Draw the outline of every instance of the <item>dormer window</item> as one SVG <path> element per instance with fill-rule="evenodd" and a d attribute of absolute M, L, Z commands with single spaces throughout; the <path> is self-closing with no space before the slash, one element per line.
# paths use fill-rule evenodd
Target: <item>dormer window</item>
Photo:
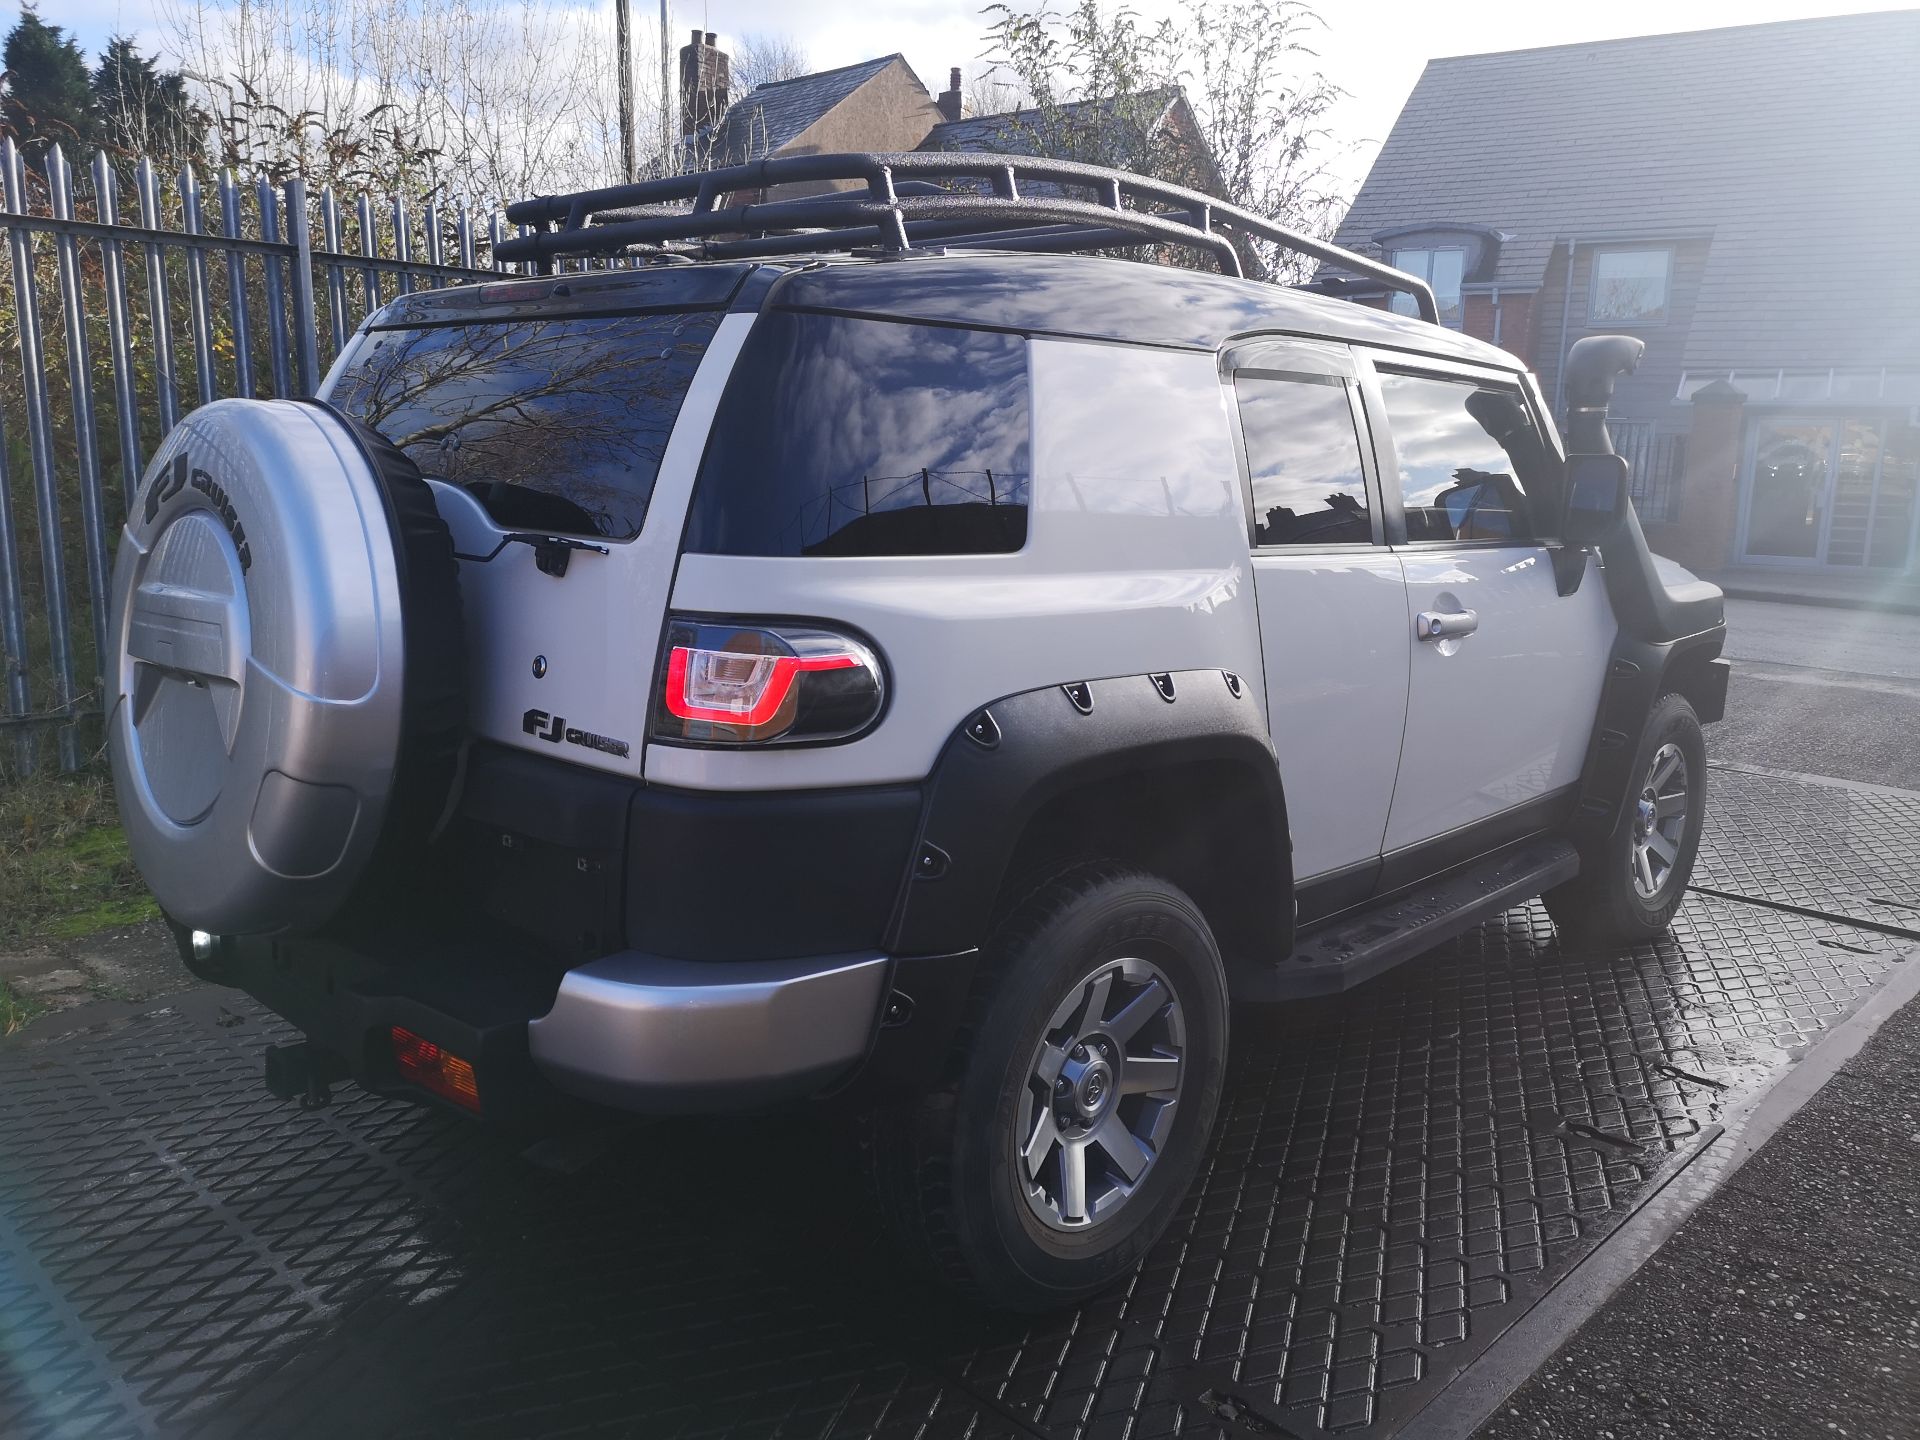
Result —
<path fill-rule="evenodd" d="M 1462 328 L 1461 288 L 1465 270 L 1466 252 L 1465 247 L 1431 247 L 1393 250 L 1391 263 L 1395 268 L 1425 280 L 1433 289 L 1442 325 L 1457 329 Z M 1389 302 L 1394 313 L 1417 316 L 1419 312 L 1412 296 L 1396 293 Z"/>
<path fill-rule="evenodd" d="M 1665 324 L 1668 314 L 1672 251 L 1666 248 L 1600 250 L 1594 254 L 1588 320 L 1590 325 L 1632 325 Z"/>

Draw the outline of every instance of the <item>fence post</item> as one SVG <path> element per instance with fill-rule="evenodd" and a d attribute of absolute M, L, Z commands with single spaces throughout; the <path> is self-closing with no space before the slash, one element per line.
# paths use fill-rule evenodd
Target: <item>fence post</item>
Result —
<path fill-rule="evenodd" d="M 83 281 L 76 238 L 69 233 L 56 236 L 56 268 L 64 322 L 76 462 L 79 473 L 83 552 L 89 595 L 89 618 L 94 644 L 94 684 L 99 689 L 106 663 L 109 596 L 107 529 L 93 394 L 94 377 L 86 331 Z M 74 218 L 73 170 L 59 145 L 49 151 L 47 173 L 54 218 L 71 222 Z"/>
<path fill-rule="evenodd" d="M 249 308 L 246 295 L 245 253 L 237 244 L 228 248 L 226 259 L 229 296 L 229 311 L 232 324 L 237 395 L 252 399 L 254 390 Z M 217 183 L 223 233 L 231 240 L 238 240 L 242 235 L 241 213 L 238 186 L 231 170 L 222 168 Z"/>
<path fill-rule="evenodd" d="M 289 347 L 287 301 L 282 278 L 282 257 L 270 251 L 264 255 L 264 278 L 275 397 L 288 397 L 294 388 L 288 361 Z M 269 180 L 262 178 L 254 185 L 262 239 L 276 245 L 285 244 L 280 222 L 277 191 Z"/>
<path fill-rule="evenodd" d="M 178 420 L 177 374 L 175 369 L 170 322 L 169 286 L 166 273 L 164 241 L 156 238 L 144 242 L 155 367 L 155 381 L 162 433 L 170 431 Z M 136 172 L 136 189 L 141 228 L 156 236 L 162 231 L 158 176 L 150 158 L 142 157 Z"/>
<path fill-rule="evenodd" d="M 285 214 L 287 227 L 291 230 L 296 250 L 293 281 L 295 334 L 298 394 L 312 397 L 319 385 L 316 300 L 313 282 L 311 237 L 304 180 L 296 175 L 287 182 L 285 189 Z"/>
<path fill-rule="evenodd" d="M 217 386 L 205 252 L 198 246 L 189 244 L 187 250 L 190 319 L 192 323 L 199 403 L 204 405 L 216 398 Z M 201 236 L 205 230 L 201 193 L 197 177 L 189 164 L 183 168 L 178 179 L 186 233 Z"/>
<path fill-rule="evenodd" d="M 123 505 L 130 510 L 142 468 L 142 461 L 122 241 L 102 238 L 101 249 L 110 346 L 112 352 L 116 416 L 118 424 Z M 102 225 L 118 225 L 116 178 L 105 151 L 95 155 L 93 170 L 97 218 Z"/>
<path fill-rule="evenodd" d="M 71 616 L 66 581 L 45 364 L 34 272 L 34 257 L 30 232 L 17 225 L 8 228 L 14 274 L 18 340 L 39 531 L 44 601 L 48 612 L 50 655 L 54 673 L 54 714 L 68 718 L 57 731 L 57 747 L 62 770 L 78 768 L 78 744 L 72 721 L 75 696 L 75 674 L 71 640 Z M 23 160 L 11 136 L 0 142 L 0 159 L 6 211 L 19 217 L 28 214 Z"/>
<path fill-rule="evenodd" d="M 396 194 L 391 201 L 391 212 L 394 236 L 395 258 L 399 263 L 396 280 L 398 294 L 403 296 L 413 293 L 413 278 L 410 268 L 412 258 L 410 230 L 404 200 Z"/>
<path fill-rule="evenodd" d="M 6 715 L 22 722 L 31 709 L 26 668 L 27 657 L 24 601 L 12 498 L 12 480 L 3 419 L 0 419 L 0 669 L 4 674 Z M 22 723 L 14 735 L 13 748 L 16 771 L 23 776 L 32 770 L 35 748 L 30 730 Z"/>
<path fill-rule="evenodd" d="M 363 190 L 356 199 L 356 214 L 360 235 L 361 255 L 371 261 L 377 254 L 377 239 L 370 196 Z M 380 305 L 380 285 L 376 267 L 371 264 L 362 266 L 365 313 L 370 316 Z"/>
<path fill-rule="evenodd" d="M 336 357 L 344 350 L 348 337 L 346 280 L 338 257 L 343 253 L 338 203 L 332 187 L 324 184 L 321 194 L 322 246 L 327 255 L 327 280 L 333 353 Z"/>

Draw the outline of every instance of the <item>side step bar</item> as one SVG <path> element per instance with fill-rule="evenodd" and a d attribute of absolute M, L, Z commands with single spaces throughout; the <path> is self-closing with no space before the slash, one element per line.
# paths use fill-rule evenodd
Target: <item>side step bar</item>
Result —
<path fill-rule="evenodd" d="M 1275 1000 L 1335 994 L 1351 988 L 1578 874 L 1579 858 L 1572 843 L 1558 838 L 1529 841 L 1481 860 L 1380 905 L 1337 920 L 1304 936 L 1289 959 L 1260 969 L 1239 992 L 1238 999 Z"/>

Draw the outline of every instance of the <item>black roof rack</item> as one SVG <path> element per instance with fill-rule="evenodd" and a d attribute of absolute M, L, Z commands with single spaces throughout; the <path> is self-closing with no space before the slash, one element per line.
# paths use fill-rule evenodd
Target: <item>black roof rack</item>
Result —
<path fill-rule="evenodd" d="M 543 272 L 560 256 L 645 252 L 706 258 L 756 258 L 868 248 L 896 254 L 949 242 L 975 248 L 1049 252 L 1091 251 L 1145 243 L 1176 245 L 1209 253 L 1225 274 L 1244 275 L 1237 238 L 1262 241 L 1333 264 L 1414 298 L 1423 319 L 1439 322 L 1431 287 L 1418 278 L 1196 191 L 1128 173 L 1074 162 L 981 153 L 913 152 L 791 156 L 565 195 L 533 197 L 507 206 L 507 219 L 529 230 L 496 246 L 499 261 L 535 261 Z M 780 185 L 862 181 L 866 189 L 799 199 L 722 205 L 723 200 Z M 686 210 L 635 210 L 691 201 Z"/>

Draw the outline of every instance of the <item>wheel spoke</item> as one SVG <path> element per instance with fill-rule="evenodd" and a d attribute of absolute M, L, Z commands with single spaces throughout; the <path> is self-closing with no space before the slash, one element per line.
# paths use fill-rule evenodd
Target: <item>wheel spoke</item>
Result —
<path fill-rule="evenodd" d="M 1177 1087 L 1182 1065 L 1181 1057 L 1155 1053 L 1148 1055 L 1126 1055 L 1122 1061 L 1119 1090 L 1122 1095 L 1153 1093 L 1171 1091 Z"/>
<path fill-rule="evenodd" d="M 1146 1169 L 1153 1157 L 1121 1120 L 1117 1112 L 1110 1112 L 1093 1133 L 1092 1137 L 1101 1147 L 1129 1184 L 1135 1182 Z"/>
<path fill-rule="evenodd" d="M 1684 815 L 1686 811 L 1688 796 L 1686 791 L 1681 791 L 1657 797 L 1655 811 L 1656 819 L 1667 819 Z"/>
<path fill-rule="evenodd" d="M 1642 887 L 1649 895 L 1658 888 L 1653 874 L 1650 853 L 1646 848 L 1637 846 L 1634 850 L 1633 860 Z"/>
<path fill-rule="evenodd" d="M 1068 1057 L 1068 1049 L 1048 1043 L 1044 1044 L 1034 1069 L 1035 1076 L 1050 1089 L 1059 1078 Z"/>
<path fill-rule="evenodd" d="M 1059 1207 L 1062 1217 L 1070 1221 L 1085 1220 L 1088 1214 L 1087 1197 L 1087 1138 L 1061 1142 L 1061 1193 L 1059 1199 Z"/>
<path fill-rule="evenodd" d="M 1647 841 L 1649 848 L 1670 867 L 1677 861 L 1678 848 L 1675 842 L 1656 829 L 1648 834 Z"/>
<path fill-rule="evenodd" d="M 1657 791 L 1668 781 L 1682 762 L 1682 757 L 1677 749 L 1669 752 L 1656 765 L 1649 781 L 1650 787 Z"/>
<path fill-rule="evenodd" d="M 1024 1163 L 1029 1179 L 1036 1175 L 1054 1146 L 1060 1139 L 1057 1123 L 1050 1111 L 1043 1111 L 1022 1152 Z"/>
<path fill-rule="evenodd" d="M 1130 1039 L 1167 1005 L 1170 996 L 1162 983 L 1157 977 L 1150 981 L 1144 990 L 1104 1027 L 1113 1037 L 1124 1045 Z"/>
<path fill-rule="evenodd" d="M 1086 991 L 1086 1001 L 1073 1024 L 1075 1036 L 1082 1036 L 1091 1030 L 1099 1027 L 1110 999 L 1113 980 L 1113 972 L 1110 968 L 1092 980 Z"/>

